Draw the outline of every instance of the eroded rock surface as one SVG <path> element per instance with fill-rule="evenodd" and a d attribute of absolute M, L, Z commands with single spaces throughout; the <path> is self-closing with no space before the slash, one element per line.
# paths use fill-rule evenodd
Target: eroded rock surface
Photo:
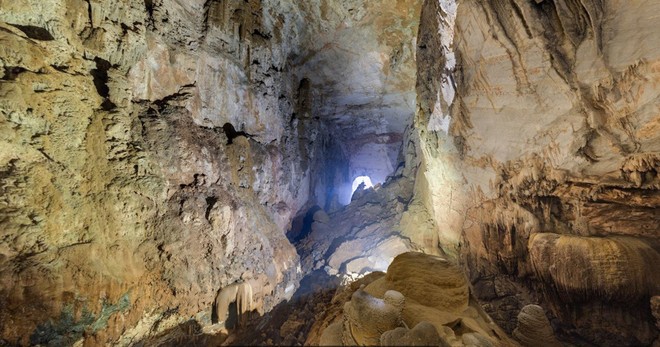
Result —
<path fill-rule="evenodd" d="M 513 337 L 519 341 L 524 346 L 537 346 L 558 347 L 562 345 L 555 337 L 550 323 L 545 314 L 543 308 L 537 305 L 526 305 L 520 312 L 518 316 L 518 320 L 516 328 L 513 332 Z"/>
<path fill-rule="evenodd" d="M 660 63 L 660 35 L 651 12 L 659 10 L 656 1 L 601 2 L 597 1 L 513 1 L 485 2 L 426 1 L 422 11 L 417 55 L 418 71 L 418 111 L 409 140 L 419 155 L 420 173 L 417 177 L 414 200 L 422 201 L 434 215 L 440 240 L 446 252 L 463 260 L 477 296 L 486 302 L 486 308 L 505 330 L 512 332 L 518 311 L 528 303 L 542 303 L 560 336 L 598 345 L 649 345 L 658 335 L 649 305 L 650 296 L 657 295 L 658 272 L 652 270 L 657 265 L 660 209 L 660 186 L 658 154 L 660 150 L 660 95 L 658 67 Z"/>
<path fill-rule="evenodd" d="M 0 335 L 3 342 L 26 344 L 71 344 L 83 338 L 90 344 L 129 344 L 193 317 L 201 325 L 210 324 L 214 299 L 220 290 L 240 282 L 250 286 L 254 309 L 267 310 L 294 293 L 300 274 L 298 255 L 283 234 L 296 212 L 310 201 L 323 205 L 341 164 L 327 170 L 319 151 L 341 153 L 321 123 L 303 114 L 308 97 L 303 83 L 286 70 L 291 68 L 290 57 L 299 51 L 304 18 L 294 2 L 145 1 L 24 1 L 0 2 L 0 192 Z"/>
<path fill-rule="evenodd" d="M 442 340 L 434 326 L 428 322 L 421 322 L 411 329 L 401 328 L 397 328 L 386 332 L 381 335 L 380 344 L 382 346 L 439 346 L 444 347 L 449 346 L 446 342 Z"/>
<path fill-rule="evenodd" d="M 361 288 L 352 294 L 350 301 L 344 304 L 344 316 L 342 336 L 342 345 L 375 345 L 379 344 L 382 334 L 386 332 L 403 326 L 402 312 L 404 307 L 405 299 L 403 295 L 396 291 L 390 290 L 385 293 L 382 299 L 376 298 L 370 295 Z"/>
<path fill-rule="evenodd" d="M 94 0 L 1 1 L 0 6 L 0 230 L 0 307 L 0 337 L 12 343 L 73 343 L 84 337 L 90 343 L 130 343 L 179 323 L 181 319 L 195 318 L 202 327 L 209 322 L 215 296 L 225 288 L 245 283 L 252 289 L 255 310 L 267 310 L 293 293 L 301 273 L 297 254 L 283 235 L 295 214 L 315 205 L 334 211 L 349 198 L 352 175 L 367 173 L 382 181 L 396 164 L 403 131 L 414 111 L 414 45 L 421 0 L 376 3 L 369 1 L 259 1 L 157 0 L 102 2 Z"/>
<path fill-rule="evenodd" d="M 301 274 L 317 270 L 366 284 L 363 294 L 381 300 L 387 290 L 396 290 L 407 299 L 401 316 L 408 328 L 395 328 L 386 340 L 434 339 L 425 322 L 433 324 L 442 344 L 459 345 L 509 343 L 468 295 L 470 286 L 492 318 L 507 332 L 526 330 L 525 319 L 541 324 L 543 336 L 551 336 L 544 321 L 526 305 L 541 304 L 559 339 L 594 345 L 647 345 L 660 340 L 657 326 L 660 247 L 660 37 L 656 18 L 660 5 L 654 0 L 611 1 L 525 0 L 493 1 L 405 0 L 398 1 L 160 0 L 101 2 L 97 0 L 0 0 L 0 344 L 159 344 L 187 329 L 193 332 L 221 331 L 232 299 L 240 304 L 239 311 L 266 312 L 294 294 Z M 278 343 L 309 341 L 318 342 L 322 331 L 340 315 L 342 307 L 332 304 L 320 326 L 294 319 L 278 325 Z M 444 257 L 462 265 L 468 276 L 438 258 L 397 258 L 384 278 L 379 275 L 397 255 L 413 250 Z M 356 194 L 350 207 L 350 180 L 364 173 L 382 185 Z M 309 230 L 288 235 L 297 245 L 301 260 L 285 234 L 294 216 L 309 213 Z M 358 288 L 351 285 L 335 299 L 346 303 Z M 315 316 L 324 309 L 315 306 L 299 317 Z M 432 270 L 408 271 L 414 263 Z"/>

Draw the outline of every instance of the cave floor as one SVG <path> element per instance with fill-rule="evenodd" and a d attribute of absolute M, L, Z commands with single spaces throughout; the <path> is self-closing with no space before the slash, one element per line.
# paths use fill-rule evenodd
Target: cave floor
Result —
<path fill-rule="evenodd" d="M 331 304 L 332 299 L 340 285 L 337 277 L 329 276 L 322 270 L 317 270 L 305 276 L 301 281 L 300 286 L 293 296 L 291 300 L 280 303 L 271 311 L 262 316 L 252 315 L 245 327 L 239 328 L 228 337 L 224 344 L 231 346 L 278 345 L 295 346 L 304 344 L 315 322 L 321 318 Z"/>
<path fill-rule="evenodd" d="M 203 347 L 212 346 L 276 346 L 280 345 L 299 346 L 304 344 L 315 322 L 325 315 L 327 309 L 331 304 L 332 299 L 340 285 L 337 277 L 330 276 L 320 269 L 305 276 L 301 281 L 300 286 L 289 301 L 282 302 L 269 312 L 260 317 L 255 311 L 248 316 L 246 321 L 227 335 L 220 332 L 214 333 L 204 332 L 201 326 L 194 319 L 134 344 L 138 347 L 147 346 L 162 346 L 166 347 L 183 346 Z"/>

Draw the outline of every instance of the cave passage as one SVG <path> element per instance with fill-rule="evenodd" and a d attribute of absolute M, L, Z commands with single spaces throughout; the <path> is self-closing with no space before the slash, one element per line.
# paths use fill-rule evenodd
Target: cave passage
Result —
<path fill-rule="evenodd" d="M 361 189 L 367 189 L 373 187 L 373 185 L 369 176 L 358 176 L 353 180 L 352 187 L 352 194 L 354 194 L 358 188 L 359 187 L 361 187 Z"/>

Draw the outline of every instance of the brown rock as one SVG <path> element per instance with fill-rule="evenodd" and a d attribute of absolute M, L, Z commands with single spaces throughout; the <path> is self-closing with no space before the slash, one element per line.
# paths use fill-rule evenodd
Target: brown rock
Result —
<path fill-rule="evenodd" d="M 387 287 L 398 291 L 406 297 L 426 306 L 433 307 L 443 311 L 460 312 L 466 309 L 468 305 L 469 293 L 467 280 L 460 269 L 443 258 L 431 256 L 413 252 L 408 252 L 397 256 L 388 268 L 385 279 Z"/>
<path fill-rule="evenodd" d="M 519 312 L 517 326 L 513 333 L 513 337 L 517 339 L 524 346 L 553 346 L 555 347 L 562 346 L 555 337 L 553 331 L 542 307 L 535 305 L 527 305 Z"/>
<path fill-rule="evenodd" d="M 386 332 L 381 335 L 380 342 L 380 346 L 439 346 L 446 347 L 451 346 L 439 336 L 435 327 L 430 322 L 421 322 L 411 329 L 399 328 Z"/>
<path fill-rule="evenodd" d="M 379 343 L 413 345 L 428 343 L 444 345 L 453 345 L 462 341 L 466 344 L 513 346 L 517 345 L 494 323 L 475 301 L 469 299 L 467 281 L 459 268 L 439 257 L 420 253 L 408 252 L 397 256 L 389 267 L 386 275 L 374 280 L 370 278 L 370 284 L 352 294 L 351 300 L 347 302 L 346 293 L 339 292 L 332 301 L 338 303 L 344 302 L 344 326 L 342 332 L 342 345 L 375 345 Z M 327 325 L 326 331 L 322 334 L 324 343 L 336 342 L 338 327 L 334 325 Z M 404 326 L 409 327 L 413 325 L 413 329 L 394 329 L 398 325 Z M 358 280 L 351 285 L 357 286 L 363 280 Z"/>
<path fill-rule="evenodd" d="M 418 74 L 418 108 L 409 137 L 420 155 L 407 155 L 408 162 L 420 163 L 415 192 L 439 227 L 438 238 L 447 254 L 460 256 L 472 283 L 487 281 L 509 282 L 515 292 L 481 290 L 493 316 L 503 327 L 512 322 L 519 307 L 541 300 L 558 320 L 560 330 L 571 325 L 575 330 L 561 331 L 563 336 L 575 335 L 596 345 L 649 345 L 657 335 L 654 324 L 644 312 L 650 296 L 656 294 L 658 279 L 652 268 L 657 261 L 657 235 L 660 230 L 658 162 L 660 117 L 648 107 L 660 102 L 658 65 L 660 61 L 659 35 L 650 11 L 659 10 L 657 2 L 644 0 L 605 4 L 598 1 L 514 1 L 498 2 L 426 2 L 422 10 L 417 52 Z M 531 241 L 530 235 L 541 232 L 560 234 L 556 237 L 544 236 Z"/>
<path fill-rule="evenodd" d="M 350 301 L 344 304 L 344 320 L 342 338 L 343 345 L 375 345 L 379 344 L 381 336 L 385 332 L 403 325 L 402 314 L 404 303 L 404 297 L 398 292 L 389 290 L 385 293 L 383 299 L 375 298 L 361 289 L 352 294 Z"/>
<path fill-rule="evenodd" d="M 650 301 L 651 305 L 651 310 L 653 315 L 656 320 L 656 325 L 660 330 L 660 296 L 653 296 Z"/>
<path fill-rule="evenodd" d="M 653 264 L 660 261 L 660 254 L 651 246 L 639 239 L 627 237 L 586 237 L 540 233 L 532 235 L 529 242 L 530 258 L 535 271 L 543 281 L 556 287 L 560 293 L 565 293 L 567 300 L 580 301 L 596 294 L 606 300 L 635 301 L 660 290 L 660 277 Z"/>

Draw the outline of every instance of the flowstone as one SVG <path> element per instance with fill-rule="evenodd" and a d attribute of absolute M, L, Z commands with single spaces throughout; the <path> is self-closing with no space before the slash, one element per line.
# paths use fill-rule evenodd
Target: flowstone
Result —
<path fill-rule="evenodd" d="M 305 344 L 338 345 L 397 345 L 418 346 L 422 345 L 449 346 L 519 346 L 516 342 L 509 338 L 492 320 L 483 310 L 475 300 L 471 300 L 466 278 L 457 266 L 440 257 L 416 252 L 407 252 L 397 256 L 390 265 L 386 275 L 380 274 L 377 279 L 369 278 L 366 286 L 362 285 L 350 295 L 351 299 L 343 303 L 343 317 L 328 315 L 317 321 L 317 325 L 326 326 L 319 340 L 308 339 Z M 340 289 L 333 300 L 337 306 L 349 296 Z M 353 284 L 346 289 L 356 288 Z"/>

